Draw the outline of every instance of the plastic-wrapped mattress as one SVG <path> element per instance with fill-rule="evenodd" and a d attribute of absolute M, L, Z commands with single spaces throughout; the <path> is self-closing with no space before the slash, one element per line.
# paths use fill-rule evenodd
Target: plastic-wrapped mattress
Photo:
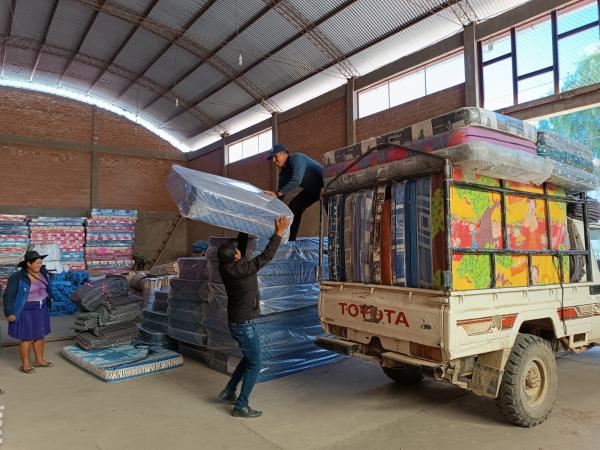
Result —
<path fill-rule="evenodd" d="M 451 130 L 446 132 L 412 140 L 412 131 L 411 127 L 376 138 L 368 139 L 360 143 L 327 154 L 331 160 L 327 161 L 325 168 L 325 178 L 330 179 L 344 172 L 349 173 L 362 169 L 406 158 L 415 155 L 404 149 L 390 146 L 373 152 L 358 160 L 363 155 L 376 145 L 387 143 L 390 139 L 402 146 L 421 151 L 430 152 L 453 146 L 478 142 L 485 142 L 536 155 L 536 146 L 534 142 L 487 128 L 476 127 L 470 126 Z M 340 163 L 333 161 L 344 158 Z M 352 163 L 357 160 L 356 164 Z"/>
<path fill-rule="evenodd" d="M 480 108 L 465 107 L 413 125 L 375 139 L 367 140 L 360 144 L 328 152 L 324 155 L 326 166 L 330 166 L 347 161 L 353 161 L 362 155 L 371 147 L 380 143 L 385 143 L 389 137 L 394 137 L 397 144 L 404 145 L 423 140 L 416 148 L 424 150 L 437 149 L 470 142 L 467 137 L 461 138 L 460 134 L 469 135 L 460 130 L 457 135 L 451 133 L 445 136 L 440 136 L 450 131 L 462 129 L 466 127 L 481 127 L 536 143 L 537 139 L 537 132 L 534 126 L 520 120 Z M 490 142 L 496 144 L 518 144 L 519 142 L 509 137 L 505 138 L 492 134 L 492 139 L 499 142 Z M 487 140 L 490 134 L 482 131 L 476 141 Z M 532 153 L 530 144 L 524 144 L 523 147 L 529 147 L 531 150 L 523 150 Z M 437 135 L 441 135 L 432 139 L 425 139 Z M 459 142 L 463 140 L 468 142 Z"/>
<path fill-rule="evenodd" d="M 457 167 L 483 175 L 523 183 L 531 183 L 539 185 L 548 180 L 552 173 L 555 162 L 533 155 L 497 145 L 481 142 L 471 143 L 434 151 L 434 154 L 448 158 Z M 333 191 L 340 189 L 355 188 L 375 182 L 385 182 L 397 177 L 408 176 L 420 172 L 424 172 L 441 168 L 441 161 L 424 155 L 418 155 L 401 160 L 343 175 L 330 185 L 326 185 L 326 190 Z"/>
<path fill-rule="evenodd" d="M 275 233 L 274 220 L 281 216 L 287 216 L 292 224 L 293 216 L 290 210 L 283 202 L 265 193 L 260 189 L 250 184 L 190 169 L 174 164 L 168 178 L 167 188 L 183 216 L 191 219 L 233 230 L 245 232 L 254 236 L 269 238 Z M 281 241 L 287 241 L 289 230 Z"/>
<path fill-rule="evenodd" d="M 590 148 L 571 140 L 551 131 L 538 131 L 537 150 L 538 156 L 548 158 L 590 173 L 594 173 L 593 154 Z"/>

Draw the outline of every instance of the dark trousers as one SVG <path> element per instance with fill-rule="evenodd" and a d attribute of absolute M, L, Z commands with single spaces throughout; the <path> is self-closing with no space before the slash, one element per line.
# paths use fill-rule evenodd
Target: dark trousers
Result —
<path fill-rule="evenodd" d="M 243 354 L 243 358 L 238 365 L 233 373 L 231 378 L 225 389 L 229 392 L 235 393 L 238 384 L 242 381 L 242 385 L 240 393 L 233 408 L 240 409 L 249 406 L 249 397 L 253 389 L 259 375 L 261 366 L 260 345 L 260 340 L 254 322 L 247 322 L 247 323 L 236 325 L 230 325 L 230 331 L 232 336 L 238 343 Z"/>
<path fill-rule="evenodd" d="M 290 230 L 289 241 L 295 241 L 298 233 L 302 215 L 305 210 L 316 202 L 318 202 L 320 198 L 320 193 L 307 192 L 306 190 L 302 190 L 299 194 L 294 197 L 289 203 L 289 207 L 294 215 L 294 218 Z"/>

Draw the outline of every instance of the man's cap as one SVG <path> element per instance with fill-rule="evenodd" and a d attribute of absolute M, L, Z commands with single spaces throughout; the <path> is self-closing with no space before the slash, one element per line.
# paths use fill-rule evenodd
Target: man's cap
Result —
<path fill-rule="evenodd" d="M 234 257 L 236 253 L 238 246 L 238 239 L 229 239 L 228 241 L 220 246 L 217 251 L 217 257 L 221 265 L 229 264 L 234 261 Z"/>
<path fill-rule="evenodd" d="M 25 267 L 27 262 L 32 262 L 38 259 L 43 259 L 48 255 L 41 255 L 36 251 L 27 251 L 22 261 L 17 264 L 18 267 Z"/>
<path fill-rule="evenodd" d="M 268 155 L 267 160 L 271 160 L 275 155 L 281 152 L 285 152 L 289 153 L 287 148 L 285 145 L 281 144 L 275 144 L 270 150 Z"/>

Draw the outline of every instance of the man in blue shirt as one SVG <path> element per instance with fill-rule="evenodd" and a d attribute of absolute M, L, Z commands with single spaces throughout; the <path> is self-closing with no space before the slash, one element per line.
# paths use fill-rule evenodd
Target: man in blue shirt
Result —
<path fill-rule="evenodd" d="M 290 154 L 286 146 L 279 144 L 275 144 L 269 153 L 268 160 L 272 160 L 275 165 L 280 168 L 278 188 L 278 192 L 266 191 L 264 192 L 282 199 L 286 194 L 299 187 L 303 189 L 290 201 L 289 206 L 294 215 L 293 223 L 290 228 L 289 241 L 295 241 L 298 232 L 302 215 L 305 210 L 320 199 L 320 193 L 323 186 L 323 168 L 319 163 L 302 153 L 294 153 Z"/>

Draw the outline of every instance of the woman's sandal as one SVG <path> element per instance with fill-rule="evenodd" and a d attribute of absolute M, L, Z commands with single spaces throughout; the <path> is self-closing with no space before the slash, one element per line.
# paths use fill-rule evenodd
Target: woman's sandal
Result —
<path fill-rule="evenodd" d="M 54 364 L 50 362 L 47 362 L 43 363 L 33 363 L 33 366 L 36 367 L 53 367 L 54 365 Z"/>
<path fill-rule="evenodd" d="M 22 366 L 18 369 L 22 372 L 26 374 L 30 374 L 35 372 L 35 369 L 32 367 L 26 369 Z"/>

